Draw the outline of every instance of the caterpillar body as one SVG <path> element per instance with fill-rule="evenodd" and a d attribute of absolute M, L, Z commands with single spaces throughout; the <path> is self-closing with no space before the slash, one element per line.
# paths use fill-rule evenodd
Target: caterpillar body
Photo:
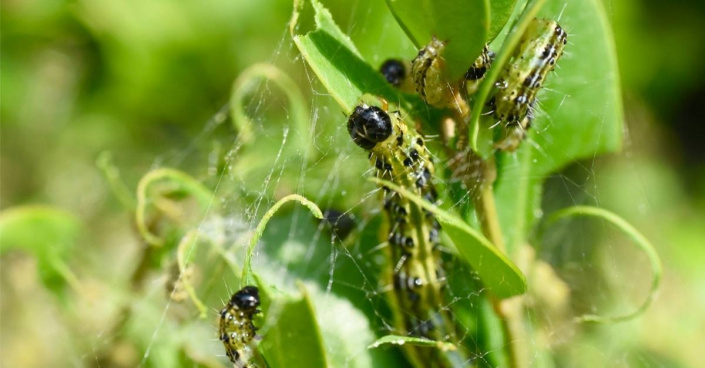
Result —
<path fill-rule="evenodd" d="M 391 270 L 387 279 L 393 286 L 392 306 L 395 314 L 394 318 L 396 327 L 408 335 L 443 341 L 455 338 L 455 331 L 448 310 L 438 310 L 443 304 L 443 288 L 445 281 L 440 263 L 439 244 L 440 225 L 431 214 L 406 198 L 386 187 L 382 187 L 383 205 L 389 225 L 387 240 L 389 246 Z M 388 113 L 386 109 L 362 104 L 355 108 L 347 123 L 348 132 L 356 144 L 369 152 L 369 159 L 375 170 L 378 178 L 387 180 L 405 188 L 431 202 L 437 202 L 437 194 L 431 179 L 434 173 L 434 166 L 422 137 L 407 127 L 399 112 Z M 445 354 L 436 349 L 423 348 L 406 345 L 405 350 L 410 360 L 418 367 L 453 367 L 462 365 L 462 360 L 459 353 Z"/>
<path fill-rule="evenodd" d="M 434 37 L 428 45 L 421 49 L 416 57 L 412 60 L 412 76 L 416 90 L 421 97 L 427 104 L 438 107 L 443 107 L 449 104 L 452 99 L 452 90 L 451 86 L 445 79 L 443 72 L 446 63 L 442 57 L 442 53 L 445 47 L 445 43 L 439 40 Z"/>
<path fill-rule="evenodd" d="M 462 91 L 463 89 L 468 96 L 475 94 L 480 84 L 484 78 L 494 59 L 495 55 L 489 48 L 487 43 L 483 48 L 481 53 L 470 68 L 469 68 L 464 77 Z"/>
<path fill-rule="evenodd" d="M 507 135 L 505 139 L 497 144 L 497 148 L 513 151 L 518 147 L 533 119 L 533 111 L 537 94 L 544 82 L 548 73 L 554 69 L 555 65 L 562 55 L 567 41 L 567 34 L 555 21 L 546 19 L 533 19 L 523 36 L 512 57 L 512 62 L 506 65 L 499 80 L 495 84 L 497 91 L 493 100 L 495 118 L 503 122 L 507 130 Z"/>
<path fill-rule="evenodd" d="M 423 100 L 430 105 L 438 107 L 452 107 L 454 102 L 453 95 L 458 89 L 468 96 L 474 94 L 494 59 L 494 53 L 490 51 L 486 44 L 481 52 L 460 82 L 460 85 L 446 81 L 444 72 L 445 64 L 442 54 L 446 44 L 434 37 L 429 44 L 420 50 L 418 54 L 411 63 L 411 76 L 416 90 Z M 383 75 L 387 76 L 383 69 Z"/>
<path fill-rule="evenodd" d="M 233 364 L 238 368 L 251 368 L 255 366 L 249 363 L 250 359 L 253 355 L 253 350 L 251 346 L 251 341 L 255 338 L 257 329 L 252 321 L 255 315 L 261 312 L 258 308 L 260 303 L 258 288 L 253 286 L 246 286 L 233 294 L 230 300 L 220 312 L 219 329 L 219 338 L 223 343 L 228 357 Z"/>

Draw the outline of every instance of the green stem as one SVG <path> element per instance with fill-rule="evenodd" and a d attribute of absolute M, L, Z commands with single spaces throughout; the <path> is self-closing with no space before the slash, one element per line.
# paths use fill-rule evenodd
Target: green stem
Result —
<path fill-rule="evenodd" d="M 477 216 L 483 233 L 501 252 L 506 254 L 506 249 L 503 238 L 496 208 L 492 184 L 496 178 L 496 168 L 493 156 L 485 161 L 473 154 L 471 160 L 479 161 L 480 179 L 472 183 L 465 182 L 471 192 Z M 523 299 L 519 296 L 508 299 L 491 298 L 493 308 L 502 322 L 502 327 L 505 337 L 508 358 L 512 368 L 524 368 L 528 359 L 528 354 L 522 343 L 526 340 L 522 310 Z"/>
<path fill-rule="evenodd" d="M 496 169 L 494 159 L 495 158 L 491 157 L 486 160 L 480 160 L 481 179 L 474 189 L 472 195 L 477 216 L 482 230 L 485 236 L 501 251 L 506 254 L 506 249 L 499 222 L 492 188 L 492 184 L 496 178 Z"/>

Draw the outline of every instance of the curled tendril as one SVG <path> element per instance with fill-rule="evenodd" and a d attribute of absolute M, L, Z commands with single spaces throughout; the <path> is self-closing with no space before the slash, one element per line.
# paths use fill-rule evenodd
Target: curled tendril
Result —
<path fill-rule="evenodd" d="M 270 208 L 264 215 L 257 226 L 248 246 L 241 281 L 241 286 L 254 285 L 255 280 L 254 279 L 252 267 L 252 262 L 256 246 L 263 234 L 268 222 L 281 207 L 281 206 L 290 201 L 296 201 L 308 208 L 317 219 L 323 219 L 323 215 L 319 207 L 315 203 L 300 195 L 296 194 L 292 194 L 282 198 Z"/>
<path fill-rule="evenodd" d="M 560 220 L 568 217 L 581 216 L 588 216 L 600 218 L 614 225 L 635 243 L 636 246 L 645 253 L 651 265 L 653 275 L 649 294 L 644 302 L 635 311 L 619 316 L 603 316 L 588 314 L 576 317 L 576 322 L 597 323 L 614 323 L 627 321 L 637 317 L 645 312 L 653 301 L 661 279 L 662 271 L 662 263 L 653 245 L 638 231 L 631 225 L 622 218 L 611 212 L 600 208 L 588 206 L 574 206 L 556 212 L 549 216 L 542 229 L 543 230 Z"/>
<path fill-rule="evenodd" d="M 270 64 L 253 64 L 243 71 L 235 81 L 232 90 L 230 101 L 230 111 L 235 128 L 239 131 L 242 139 L 246 144 L 254 140 L 253 123 L 245 111 L 245 98 L 259 85 L 258 80 L 263 79 L 273 82 L 286 96 L 289 101 L 289 106 L 295 132 L 294 139 L 297 147 L 309 147 L 311 143 L 309 128 L 310 120 L 307 105 L 297 84 L 285 73 L 280 69 Z"/>
<path fill-rule="evenodd" d="M 206 318 L 208 310 L 206 306 L 198 297 L 192 285 L 189 277 L 185 277 L 186 270 L 190 259 L 190 255 L 193 251 L 199 242 L 198 235 L 199 235 L 198 230 L 191 230 L 182 238 L 177 248 L 177 261 L 179 272 L 179 278 L 190 299 L 195 305 L 199 311 L 199 318 Z"/>
<path fill-rule="evenodd" d="M 137 229 L 141 236 L 150 244 L 156 246 L 162 246 L 165 240 L 158 235 L 151 232 L 147 223 L 147 206 L 155 203 L 156 198 L 152 197 L 148 191 L 151 186 L 163 181 L 170 185 L 169 189 L 172 191 L 183 191 L 194 197 L 200 207 L 204 210 L 210 207 L 213 199 L 213 193 L 199 182 L 190 176 L 180 171 L 166 168 L 151 171 L 141 178 L 137 188 L 137 204 L 135 212 Z"/>

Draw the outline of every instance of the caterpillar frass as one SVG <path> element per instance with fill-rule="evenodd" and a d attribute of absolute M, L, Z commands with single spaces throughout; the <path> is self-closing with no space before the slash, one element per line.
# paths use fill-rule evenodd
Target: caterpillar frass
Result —
<path fill-rule="evenodd" d="M 448 311 L 440 309 L 444 302 L 442 289 L 445 281 L 440 263 L 439 238 L 440 225 L 431 214 L 404 197 L 386 187 L 382 187 L 383 205 L 388 222 L 387 238 L 391 268 L 386 280 L 393 285 L 393 292 L 390 296 L 390 304 L 394 312 L 395 326 L 400 333 L 434 340 L 455 342 L 455 331 Z M 437 202 L 437 194 L 431 179 L 434 173 L 434 167 L 423 138 L 404 123 L 399 112 L 388 113 L 386 108 L 361 104 L 354 109 L 347 122 L 347 129 L 353 141 L 360 147 L 368 151 L 370 163 L 374 166 L 378 178 L 390 181 L 405 188 L 431 202 Z M 403 346 L 409 359 L 417 367 L 452 367 L 461 366 L 464 360 L 457 351 L 444 353 L 434 349 L 407 345 Z"/>
<path fill-rule="evenodd" d="M 567 34 L 555 21 L 546 19 L 534 19 L 523 35 L 512 57 L 512 61 L 506 65 L 500 78 L 495 84 L 497 91 L 492 102 L 494 106 L 494 117 L 504 123 L 506 131 L 506 138 L 496 144 L 497 148 L 510 151 L 515 151 L 524 138 L 533 118 L 533 111 L 537 94 L 544 82 L 549 72 L 554 69 L 555 65 L 562 55 L 567 41 Z"/>
<path fill-rule="evenodd" d="M 228 357 L 233 364 L 238 368 L 251 368 L 255 366 L 249 362 L 253 355 L 253 350 L 251 344 L 256 335 L 257 330 L 252 321 L 255 315 L 261 312 L 258 308 L 260 304 L 258 288 L 253 286 L 246 286 L 233 294 L 230 300 L 220 312 L 219 329 L 219 338 L 223 343 Z"/>

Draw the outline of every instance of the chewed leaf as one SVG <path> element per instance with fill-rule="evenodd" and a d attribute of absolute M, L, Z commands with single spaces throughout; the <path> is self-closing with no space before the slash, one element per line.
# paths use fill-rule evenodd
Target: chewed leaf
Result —
<path fill-rule="evenodd" d="M 601 208 L 586 206 L 575 206 L 561 210 L 551 215 L 546 221 L 545 226 L 549 226 L 562 219 L 577 216 L 589 216 L 599 218 L 614 225 L 634 242 L 638 248 L 646 254 L 651 266 L 653 272 L 651 287 L 649 294 L 641 306 L 634 311 L 625 315 L 609 317 L 594 315 L 584 315 L 576 319 L 581 322 L 604 323 L 613 323 L 627 321 L 637 317 L 642 314 L 647 310 L 654 298 L 659 285 L 663 269 L 660 258 L 652 244 L 637 230 L 623 219 L 615 214 Z"/>
<path fill-rule="evenodd" d="M 439 208 L 407 190 L 387 181 L 374 178 L 369 179 L 378 184 L 383 185 L 402 195 L 436 216 L 437 220 L 442 224 L 443 231 L 449 235 L 462 259 L 473 267 L 484 283 L 491 291 L 495 295 L 500 298 L 506 298 L 524 293 L 526 289 L 526 278 L 514 263 L 505 256 L 488 240 L 484 236 L 457 217 Z"/>
<path fill-rule="evenodd" d="M 0 233 L 2 237 L 0 244 L 0 255 L 12 250 L 22 250 L 30 253 L 37 259 L 39 272 L 42 280 L 47 287 L 58 295 L 62 294 L 63 286 L 67 284 L 78 290 L 79 285 L 78 281 L 67 265 L 67 260 L 76 242 L 80 228 L 80 223 L 75 216 L 62 210 L 47 206 L 24 206 L 5 210 L 0 213 Z"/>
<path fill-rule="evenodd" d="M 483 0 L 452 0 L 446 1 L 424 0 L 387 0 L 388 5 L 398 22 L 412 41 L 420 48 L 429 43 L 433 37 L 447 43 L 444 53 L 449 80 L 459 80 L 469 68 L 478 56 L 487 39 L 489 27 L 489 1 Z"/>
<path fill-rule="evenodd" d="M 255 248 L 265 229 L 269 221 L 281 207 L 281 206 L 290 201 L 296 201 L 308 208 L 317 219 L 323 219 L 323 213 L 317 205 L 301 195 L 296 194 L 292 194 L 283 198 L 273 205 L 264 215 L 257 226 L 248 246 L 245 260 L 245 264 L 243 268 L 243 273 L 241 282 L 243 286 L 252 284 L 253 280 L 252 260 L 254 256 Z"/>
<path fill-rule="evenodd" d="M 425 347 L 436 348 L 442 351 L 456 350 L 457 349 L 455 345 L 450 343 L 440 341 L 436 341 L 422 338 L 406 336 L 388 335 L 377 340 L 368 347 L 368 349 L 372 349 L 380 347 L 380 346 L 389 344 L 394 345 L 405 345 L 405 344 Z"/>

